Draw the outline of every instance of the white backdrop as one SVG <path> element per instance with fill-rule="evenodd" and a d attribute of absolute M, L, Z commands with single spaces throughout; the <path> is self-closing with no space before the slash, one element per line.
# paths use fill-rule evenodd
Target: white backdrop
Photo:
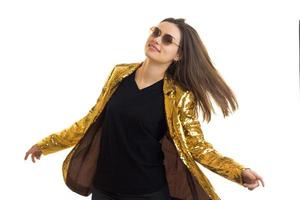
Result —
<path fill-rule="evenodd" d="M 182 1 L 169 0 L 165 1 L 68 1 L 64 0 L 42 1 L 21 1 L 0 1 L 0 86 L 1 96 L 0 100 L 1 140 L 1 199 L 29 199 L 33 200 L 44 199 L 91 199 L 72 192 L 64 183 L 61 170 L 62 162 L 71 149 L 44 156 L 34 164 L 30 158 L 24 162 L 25 152 L 35 143 L 51 133 L 64 129 L 85 115 L 95 102 L 109 73 L 115 64 L 142 61 L 145 57 L 143 48 L 151 26 L 158 24 L 161 20 L 168 17 L 183 18 L 197 30 L 209 53 L 215 66 L 235 93 L 240 106 L 238 111 L 224 119 L 219 109 L 209 124 L 201 122 L 207 140 L 224 155 L 231 157 L 254 170 L 264 177 L 266 186 L 250 191 L 200 166 L 213 184 L 217 192 L 223 200 L 241 199 L 246 200 L 261 199 L 299 199 L 298 189 L 299 185 L 299 144 L 298 140 L 299 128 L 299 67 L 298 26 L 300 5 L 295 1 L 192 1 L 188 0 Z"/>

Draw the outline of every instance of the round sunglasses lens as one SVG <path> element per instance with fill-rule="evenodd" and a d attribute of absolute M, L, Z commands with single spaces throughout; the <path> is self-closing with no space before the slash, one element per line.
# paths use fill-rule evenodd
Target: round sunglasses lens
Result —
<path fill-rule="evenodd" d="M 171 44 L 173 40 L 172 36 L 171 36 L 167 34 L 163 36 L 162 41 L 165 45 L 167 45 Z"/>
<path fill-rule="evenodd" d="M 155 37 L 159 37 L 160 33 L 160 31 L 156 26 L 153 30 L 152 36 L 153 35 Z"/>

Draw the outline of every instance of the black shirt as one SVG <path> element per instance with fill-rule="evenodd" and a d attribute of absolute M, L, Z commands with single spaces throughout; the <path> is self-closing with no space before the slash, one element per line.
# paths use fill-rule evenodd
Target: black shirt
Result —
<path fill-rule="evenodd" d="M 164 135 L 167 129 L 164 107 L 163 84 L 163 79 L 162 79 L 147 87 L 139 89 L 135 81 L 135 71 L 121 81 L 118 87 L 105 106 L 104 111 L 104 118 L 100 151 L 97 169 L 93 183 L 94 187 L 107 191 L 125 194 L 144 194 L 154 192 L 162 188 L 166 184 L 165 169 L 163 163 L 164 156 L 161 147 L 161 143 L 159 142 Z"/>

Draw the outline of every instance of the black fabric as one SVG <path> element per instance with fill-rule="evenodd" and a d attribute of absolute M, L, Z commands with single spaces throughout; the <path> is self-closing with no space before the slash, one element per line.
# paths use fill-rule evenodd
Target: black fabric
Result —
<path fill-rule="evenodd" d="M 123 79 L 118 87 L 105 106 L 104 111 L 103 132 L 101 138 L 101 145 L 97 168 L 93 183 L 94 187 L 100 190 L 114 193 L 138 195 L 152 193 L 161 189 L 167 184 L 163 162 L 164 156 L 159 140 L 163 137 L 167 130 L 164 107 L 163 84 L 163 79 L 162 79 L 143 89 L 139 89 L 135 81 L 135 71 Z"/>
<path fill-rule="evenodd" d="M 168 188 L 168 185 L 165 185 L 163 188 L 156 192 L 144 195 L 125 195 L 117 193 L 113 193 L 97 189 L 96 189 L 92 187 L 92 195 L 91 200 L 170 200 L 172 199 L 173 200 L 170 196 Z"/>

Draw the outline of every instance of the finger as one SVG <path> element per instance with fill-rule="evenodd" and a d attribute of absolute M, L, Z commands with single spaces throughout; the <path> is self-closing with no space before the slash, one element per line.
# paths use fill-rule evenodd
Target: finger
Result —
<path fill-rule="evenodd" d="M 252 190 L 259 186 L 259 183 L 257 182 L 252 186 Z"/>
<path fill-rule="evenodd" d="M 28 154 L 29 156 L 28 152 L 26 152 L 24 160 L 27 160 Z"/>
<path fill-rule="evenodd" d="M 252 190 L 259 186 L 259 182 L 257 181 L 256 183 L 252 185 Z"/>
<path fill-rule="evenodd" d="M 34 162 L 35 164 L 34 156 L 35 155 L 31 154 L 32 162 Z"/>
<path fill-rule="evenodd" d="M 253 173 L 257 178 L 258 181 L 259 179 L 261 183 L 264 188 L 264 182 L 262 177 L 254 171 L 253 170 Z"/>
<path fill-rule="evenodd" d="M 249 188 L 251 184 L 244 183 L 243 186 L 248 188 L 248 186 Z"/>
<path fill-rule="evenodd" d="M 245 187 L 248 189 L 250 189 L 250 185 L 248 184 L 244 184 L 244 188 Z"/>
<path fill-rule="evenodd" d="M 39 159 L 40 156 L 38 152 L 35 152 L 34 155 L 35 158 L 38 159 Z"/>
<path fill-rule="evenodd" d="M 261 183 L 263 187 L 265 186 L 264 182 L 262 178 L 257 179 L 260 180 Z"/>
<path fill-rule="evenodd" d="M 246 186 L 249 190 L 253 190 L 255 188 L 259 185 L 257 180 L 255 183 L 249 184 L 244 184 L 244 186 Z"/>
<path fill-rule="evenodd" d="M 247 188 L 252 191 L 253 190 L 258 186 L 256 185 L 252 185 Z"/>
<path fill-rule="evenodd" d="M 262 177 L 254 171 L 252 171 L 255 176 L 260 179 L 262 179 Z"/>

